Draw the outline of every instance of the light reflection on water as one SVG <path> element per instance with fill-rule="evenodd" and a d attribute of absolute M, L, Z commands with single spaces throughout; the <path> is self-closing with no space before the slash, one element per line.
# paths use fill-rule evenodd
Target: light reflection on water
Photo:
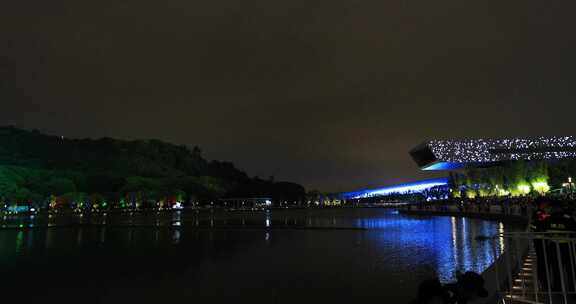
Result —
<path fill-rule="evenodd" d="M 493 263 L 495 259 L 494 252 L 496 247 L 498 256 L 504 251 L 503 239 L 492 240 L 476 239 L 482 236 L 491 236 L 504 232 L 504 224 L 502 223 L 474 219 L 450 217 L 433 217 L 413 218 L 391 215 L 393 216 L 379 219 L 357 219 L 357 226 L 371 229 L 374 242 L 378 242 L 383 247 L 388 247 L 400 245 L 407 249 L 406 258 L 417 265 L 429 264 L 437 273 L 441 280 L 446 282 L 454 280 L 456 271 L 469 271 L 482 272 Z M 376 233 L 379 229 L 382 233 Z"/>
<path fill-rule="evenodd" d="M 184 211 L 162 214 L 154 213 L 149 216 L 136 214 L 120 217 L 111 213 L 104 217 L 109 226 L 59 227 L 64 220 L 57 216 L 28 218 L 23 223 L 19 220 L 13 223 L 35 224 L 35 229 L 16 229 L 0 230 L 0 264 L 5 265 L 16 265 L 20 257 L 32 254 L 42 258 L 45 253 L 56 253 L 62 256 L 81 256 L 86 253 L 99 254 L 99 250 L 111 250 L 120 261 L 155 247 L 155 255 L 175 248 L 184 254 L 186 263 L 197 263 L 196 271 L 182 282 L 194 279 L 207 283 L 215 281 L 227 286 L 227 280 L 238 280 L 238 276 L 265 273 L 267 278 L 259 282 L 261 276 L 250 277 L 251 284 L 271 284 L 277 281 L 279 285 L 302 284 L 325 284 L 336 296 L 343 285 L 376 290 L 371 296 L 381 296 L 381 288 L 400 293 L 398 299 L 410 294 L 429 269 L 433 269 L 443 281 L 453 281 L 455 270 L 483 272 L 504 249 L 502 239 L 490 240 L 477 240 L 477 236 L 490 236 L 512 229 L 507 225 L 497 222 L 451 217 L 408 217 L 394 211 L 361 209 L 357 210 L 309 210 L 262 213 L 241 213 L 200 215 Z M 76 219 L 65 219 L 69 221 L 101 223 L 104 218 L 78 215 Z M 303 227 L 324 228 L 366 228 L 337 230 L 323 229 L 302 229 Z M 115 224 L 137 224 L 137 226 L 118 228 Z M 186 257 L 199 251 L 202 255 L 193 259 Z M 54 228 L 37 228 L 42 225 Z"/>
<path fill-rule="evenodd" d="M 21 252 L 22 250 L 24 239 L 24 233 L 23 231 L 19 231 L 17 234 L 16 239 L 16 252 Z"/>
<path fill-rule="evenodd" d="M 181 231 L 179 230 L 174 230 L 173 232 L 172 241 L 173 239 L 173 244 L 179 244 L 181 240 Z"/>

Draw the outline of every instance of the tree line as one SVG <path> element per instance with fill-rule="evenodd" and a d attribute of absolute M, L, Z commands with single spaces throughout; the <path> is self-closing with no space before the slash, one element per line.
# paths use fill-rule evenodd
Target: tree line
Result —
<path fill-rule="evenodd" d="M 63 204 L 82 201 L 91 204 L 102 204 L 108 202 L 122 203 L 128 205 L 157 201 L 174 201 L 203 203 L 228 197 L 268 197 L 278 200 L 296 201 L 304 199 L 305 189 L 300 185 L 288 182 L 276 182 L 272 179 L 266 180 L 249 176 L 230 162 L 220 161 L 208 161 L 202 155 L 200 148 L 172 144 L 157 140 L 135 140 L 131 141 L 108 138 L 94 139 L 68 139 L 56 136 L 45 135 L 36 130 L 29 131 L 12 127 L 0 127 L 0 200 L 5 203 L 22 203 L 47 204 L 54 203 Z"/>
<path fill-rule="evenodd" d="M 452 189 L 456 190 L 456 196 L 461 193 L 469 197 L 484 196 L 503 196 L 510 195 L 515 196 L 526 195 L 532 193 L 545 193 L 553 189 L 561 188 L 566 181 L 568 177 L 574 176 L 576 172 L 576 161 L 568 159 L 553 161 L 516 161 L 504 162 L 496 166 L 485 168 L 468 168 L 462 171 L 450 172 L 450 181 Z"/>

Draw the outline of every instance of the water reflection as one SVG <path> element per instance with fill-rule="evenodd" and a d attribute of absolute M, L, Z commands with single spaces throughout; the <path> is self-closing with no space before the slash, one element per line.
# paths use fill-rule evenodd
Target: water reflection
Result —
<path fill-rule="evenodd" d="M 472 251 L 476 242 L 469 242 L 468 238 L 470 233 L 473 233 L 467 229 L 467 218 L 460 218 L 461 227 L 459 236 L 461 237 L 461 241 L 457 250 L 460 249 L 462 250 L 462 260 L 457 261 L 459 266 L 466 270 L 472 270 L 478 272 L 484 271 L 481 269 L 472 269 L 469 267 L 475 267 L 474 263 L 472 263 L 471 258 L 471 249 Z M 489 266 L 491 264 L 490 261 L 484 261 L 483 265 Z M 476 235 L 473 236 L 476 237 Z"/>
<path fill-rule="evenodd" d="M 413 262 L 424 265 L 433 264 L 441 280 L 446 281 L 455 280 L 455 271 L 471 271 L 482 272 L 496 260 L 495 253 L 499 255 L 503 252 L 503 239 L 497 239 L 496 243 L 484 238 L 495 235 L 505 229 L 503 223 L 464 218 L 447 217 L 412 218 L 399 216 L 380 218 L 357 219 L 357 226 L 369 228 L 372 241 L 378 242 L 380 250 L 387 250 L 386 247 L 397 246 L 399 242 L 403 248 L 414 248 L 415 252 L 405 251 L 405 258 L 415 258 Z M 493 249 L 498 247 L 498 251 Z"/>
<path fill-rule="evenodd" d="M 16 239 L 16 252 L 18 253 L 22 252 L 23 245 L 24 241 L 24 233 L 23 231 L 19 231 L 17 234 Z"/>
<path fill-rule="evenodd" d="M 28 248 L 32 248 L 34 244 L 35 239 L 34 237 L 35 235 L 33 230 L 32 230 L 28 232 L 27 243 L 26 247 Z"/>
<path fill-rule="evenodd" d="M 498 228 L 499 240 L 500 254 L 502 254 L 505 250 L 505 243 L 504 234 L 505 232 L 503 223 L 500 223 Z"/>
<path fill-rule="evenodd" d="M 179 210 L 172 213 L 172 222 L 176 223 L 180 223 L 177 225 L 180 225 L 182 220 L 182 212 Z"/>
<path fill-rule="evenodd" d="M 454 261 L 458 261 L 459 259 L 459 254 L 457 239 L 458 231 L 457 233 L 456 217 L 451 217 L 451 222 L 452 242 L 452 254 L 454 257 Z M 450 271 L 450 268 L 443 267 L 441 273 L 446 273 L 446 272 Z M 444 262 L 439 265 L 445 265 L 445 264 L 450 262 L 449 260 L 447 261 L 441 261 Z"/>
<path fill-rule="evenodd" d="M 181 231 L 177 229 L 176 228 L 173 232 L 172 241 L 173 244 L 179 244 L 181 239 Z"/>
<path fill-rule="evenodd" d="M 48 216 L 48 222 L 47 226 L 50 227 L 56 226 L 55 225 L 56 218 L 51 214 L 48 215 Z"/>
<path fill-rule="evenodd" d="M 100 236 L 99 241 L 100 239 L 100 244 L 104 244 L 106 240 L 106 227 L 102 227 L 100 230 Z"/>
<path fill-rule="evenodd" d="M 393 212 L 381 210 L 370 210 L 360 211 L 336 210 L 332 211 L 270 212 L 258 213 L 204 214 L 180 212 L 123 215 L 113 214 L 84 216 L 80 214 L 70 218 L 52 215 L 10 219 L 4 220 L 11 228 L 21 224 L 32 228 L 0 230 L 0 260 L 39 250 L 62 251 L 66 254 L 78 254 L 78 250 L 87 246 L 112 249 L 149 247 L 162 248 L 196 242 L 194 246 L 216 247 L 217 242 L 238 242 L 243 244 L 240 248 L 256 248 L 253 250 L 271 250 L 285 243 L 295 248 L 300 248 L 298 252 L 291 252 L 295 257 L 300 251 L 311 257 L 321 249 L 312 247 L 319 243 L 332 249 L 326 255 L 337 255 L 330 264 L 347 267 L 345 262 L 354 263 L 353 269 L 360 269 L 364 266 L 374 273 L 410 273 L 431 265 L 443 281 L 453 281 L 455 270 L 483 272 L 505 249 L 503 237 L 485 241 L 477 236 L 491 236 L 509 230 L 503 223 L 452 217 L 409 217 Z M 365 228 L 368 230 L 324 230 L 288 229 L 294 227 L 340 227 Z M 79 227 L 61 228 L 66 223 L 96 224 Z M 256 227 L 261 229 L 232 229 L 239 225 Z M 231 229 L 205 229 L 209 227 L 233 227 Z M 274 232 L 274 247 L 270 244 Z M 298 264 L 307 261 L 292 262 Z M 45 226 L 53 228 L 39 228 Z"/>
<path fill-rule="evenodd" d="M 160 232 L 159 230 L 155 230 L 154 233 L 154 245 L 157 246 L 158 246 L 160 238 Z"/>
<path fill-rule="evenodd" d="M 54 247 L 54 240 L 56 237 L 56 235 L 54 234 L 58 233 L 53 229 L 48 229 L 46 230 L 45 247 L 47 249 L 53 249 Z"/>
<path fill-rule="evenodd" d="M 77 240 L 76 245 L 79 247 L 83 242 L 83 230 L 81 227 L 79 230 L 78 228 L 77 235 Z"/>

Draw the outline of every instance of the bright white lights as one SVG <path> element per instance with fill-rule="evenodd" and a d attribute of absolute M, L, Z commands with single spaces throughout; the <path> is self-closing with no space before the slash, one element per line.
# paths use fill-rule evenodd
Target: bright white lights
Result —
<path fill-rule="evenodd" d="M 434 155 L 440 162 L 447 163 L 468 163 L 495 162 L 513 160 L 535 160 L 558 159 L 572 157 L 576 157 L 576 137 L 568 136 L 561 137 L 516 138 L 506 139 L 477 139 L 455 140 L 434 140 L 427 143 L 427 145 L 432 151 Z"/>

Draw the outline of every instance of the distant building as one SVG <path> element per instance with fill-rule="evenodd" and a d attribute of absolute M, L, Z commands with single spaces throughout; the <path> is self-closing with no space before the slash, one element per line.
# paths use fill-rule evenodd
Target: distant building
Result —
<path fill-rule="evenodd" d="M 497 165 L 503 162 L 519 160 L 556 160 L 576 157 L 576 137 L 570 136 L 563 137 L 512 138 L 504 139 L 475 139 L 453 140 L 431 140 L 420 145 L 410 151 L 410 155 L 422 170 L 448 170 L 466 167 L 485 167 Z"/>
<path fill-rule="evenodd" d="M 216 203 L 221 206 L 232 208 L 254 208 L 256 207 L 261 208 L 272 207 L 272 198 L 264 197 L 245 197 L 243 198 L 229 198 L 219 199 Z"/>
<path fill-rule="evenodd" d="M 354 199 L 385 196 L 399 194 L 409 194 L 422 193 L 437 188 L 448 188 L 448 178 L 436 178 L 434 179 L 429 179 L 413 182 L 401 184 L 391 185 L 379 188 L 368 189 L 350 192 L 345 192 L 340 195 L 345 199 Z"/>

